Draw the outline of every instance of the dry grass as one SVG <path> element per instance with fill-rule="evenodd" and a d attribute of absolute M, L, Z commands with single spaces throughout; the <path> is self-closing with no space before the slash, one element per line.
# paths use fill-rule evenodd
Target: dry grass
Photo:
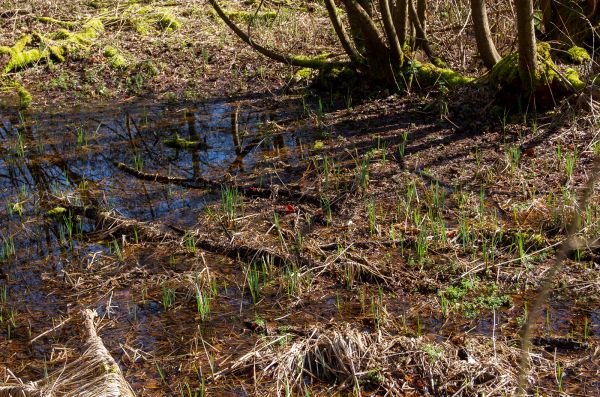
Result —
<path fill-rule="evenodd" d="M 469 396 L 476 395 L 500 396 L 515 394 L 516 388 L 519 349 L 509 346 L 504 342 L 478 337 L 465 337 L 460 346 L 450 342 L 435 342 L 422 337 L 395 336 L 379 332 L 373 333 L 357 329 L 350 325 L 340 325 L 333 328 L 317 326 L 306 331 L 306 336 L 297 337 L 281 348 L 281 342 L 290 336 L 284 335 L 261 342 L 251 351 L 227 365 L 226 369 L 216 374 L 216 378 L 232 373 L 252 371 L 260 392 L 272 395 L 289 395 L 290 391 L 303 395 L 309 391 L 314 383 L 324 382 L 330 385 L 329 393 L 339 389 L 349 389 L 360 395 L 368 390 L 390 395 L 402 395 L 418 390 L 435 395 Z M 552 367 L 552 363 L 544 359 L 536 358 L 536 371 L 549 371 Z M 530 376 L 535 379 L 535 372 Z"/>

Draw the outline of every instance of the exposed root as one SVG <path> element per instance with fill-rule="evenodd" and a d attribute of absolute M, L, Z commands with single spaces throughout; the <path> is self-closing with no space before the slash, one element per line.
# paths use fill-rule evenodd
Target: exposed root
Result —
<path fill-rule="evenodd" d="M 0 384 L 0 397 L 51 397 L 55 396 L 68 397 L 133 397 L 135 394 L 125 379 L 118 365 L 112 357 L 97 334 L 94 322 L 95 312 L 88 309 L 82 313 L 84 325 L 87 336 L 84 353 L 80 357 L 54 372 L 44 379 L 35 382 L 23 383 L 20 379 L 15 379 L 15 384 Z"/>

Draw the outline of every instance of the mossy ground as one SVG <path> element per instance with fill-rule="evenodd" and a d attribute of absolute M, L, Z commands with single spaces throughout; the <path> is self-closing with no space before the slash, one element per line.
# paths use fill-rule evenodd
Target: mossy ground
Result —
<path fill-rule="evenodd" d="M 77 0 L 52 6 L 41 0 L 28 1 L 32 9 L 26 15 L 18 14 L 0 19 L 0 71 L 6 72 L 1 84 L 10 90 L 2 90 L 0 102 L 17 104 L 19 100 L 13 83 L 18 82 L 32 94 L 32 106 L 52 103 L 63 106 L 131 99 L 140 95 L 158 98 L 201 99 L 210 96 L 226 96 L 252 91 L 261 91 L 285 86 L 297 69 L 272 63 L 238 40 L 212 12 L 208 4 L 187 0 L 179 2 L 147 1 L 114 2 L 106 0 Z M 328 20 L 324 6 L 308 9 L 304 5 L 291 2 L 274 15 L 272 11 L 258 14 L 259 26 L 252 33 L 257 41 L 270 42 L 272 46 L 310 59 L 326 52 L 334 53 L 337 45 L 333 32 L 322 28 Z M 243 27 L 251 18 L 251 6 L 223 2 Z M 100 21 L 105 29 L 94 34 L 82 25 L 89 20 Z M 6 10 L 18 9 L 21 3 L 7 0 Z M 304 38 L 300 44 L 295 39 L 296 35 Z"/>

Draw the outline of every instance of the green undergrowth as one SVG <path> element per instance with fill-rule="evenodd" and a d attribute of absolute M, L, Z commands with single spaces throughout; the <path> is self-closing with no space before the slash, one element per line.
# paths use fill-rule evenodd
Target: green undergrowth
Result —
<path fill-rule="evenodd" d="M 438 298 L 440 302 L 444 316 L 448 316 L 452 311 L 459 310 L 465 316 L 471 318 L 475 317 L 485 310 L 493 311 L 511 302 L 511 296 L 501 293 L 497 284 L 485 282 L 476 277 L 464 278 L 457 283 L 448 287 L 443 290 L 438 291 Z"/>

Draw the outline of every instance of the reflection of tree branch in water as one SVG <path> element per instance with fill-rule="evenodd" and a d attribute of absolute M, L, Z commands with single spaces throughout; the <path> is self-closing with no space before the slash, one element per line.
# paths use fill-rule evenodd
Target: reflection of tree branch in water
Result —
<path fill-rule="evenodd" d="M 213 181 L 202 177 L 194 178 L 188 178 L 168 176 L 162 175 L 158 173 L 152 174 L 139 171 L 122 163 L 113 161 L 113 164 L 119 169 L 139 179 L 148 181 L 171 184 L 177 185 L 192 189 L 219 189 L 228 186 L 237 188 L 240 193 L 247 197 L 270 198 L 280 197 L 289 199 L 299 203 L 306 203 L 321 206 L 322 202 L 321 198 L 285 188 L 279 185 L 274 185 L 267 188 L 252 186 L 236 186 L 231 183 Z M 332 205 L 332 210 L 337 210 L 336 205 Z"/>

